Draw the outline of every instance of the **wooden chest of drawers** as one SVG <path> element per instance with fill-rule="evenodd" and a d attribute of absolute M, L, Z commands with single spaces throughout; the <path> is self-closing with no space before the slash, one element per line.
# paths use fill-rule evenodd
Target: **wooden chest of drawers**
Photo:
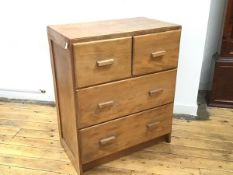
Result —
<path fill-rule="evenodd" d="M 155 143 L 159 140 L 165 140 L 169 142 L 172 126 L 172 116 L 176 77 L 176 70 L 178 61 L 179 45 L 181 30 L 181 26 L 146 18 L 132 18 L 127 19 L 63 25 L 49 26 L 48 31 L 54 80 L 55 91 L 60 135 L 61 142 L 78 173 L 81 174 L 85 170 L 106 161 L 111 160 L 125 154 Z"/>

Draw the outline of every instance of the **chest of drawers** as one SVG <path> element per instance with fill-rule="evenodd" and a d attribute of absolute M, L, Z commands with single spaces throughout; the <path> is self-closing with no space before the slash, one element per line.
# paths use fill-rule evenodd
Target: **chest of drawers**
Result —
<path fill-rule="evenodd" d="M 172 116 L 176 77 L 176 70 L 178 61 L 179 45 L 181 30 L 181 26 L 146 18 L 133 18 L 126 19 L 74 24 L 49 26 L 48 29 L 48 34 L 53 72 L 59 129 L 61 142 L 78 173 L 81 174 L 84 170 L 155 143 L 160 140 L 165 140 L 169 142 L 172 128 Z"/>

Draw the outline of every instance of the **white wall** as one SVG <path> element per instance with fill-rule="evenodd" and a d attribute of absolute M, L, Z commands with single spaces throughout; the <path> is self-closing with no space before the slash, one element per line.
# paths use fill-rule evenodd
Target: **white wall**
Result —
<path fill-rule="evenodd" d="M 222 36 L 224 21 L 225 11 L 226 5 L 227 0 L 212 0 L 211 3 L 209 19 L 208 23 L 207 34 L 206 38 L 204 54 L 202 67 L 200 83 L 199 88 L 201 90 L 208 90 L 211 88 L 213 72 L 214 68 L 214 60 L 212 57 L 217 51 L 218 53 L 221 44 L 221 40 Z"/>
<path fill-rule="evenodd" d="M 0 96 L 11 98 L 21 98 L 41 100 L 54 100 L 52 78 L 46 32 L 46 26 L 50 24 L 67 23 L 96 20 L 120 18 L 140 16 L 144 16 L 181 24 L 183 27 L 179 63 L 175 103 L 175 112 L 190 114 L 196 114 L 197 106 L 196 102 L 199 82 L 203 55 L 205 39 L 207 28 L 210 5 L 210 0 L 195 0 L 190 1 L 184 0 L 109 0 L 94 1 L 88 0 L 83 1 L 79 0 L 68 0 L 64 1 L 52 0 L 43 0 L 37 1 L 25 0 L 17 1 L 10 0 L 1 2 L 0 11 L 0 20 L 1 22 L 0 35 L 1 40 L 0 45 L 1 50 L 0 55 Z M 38 91 L 38 89 L 45 89 L 47 94 L 31 93 L 26 93 L 7 91 L 5 89 L 15 89 L 29 91 Z"/>

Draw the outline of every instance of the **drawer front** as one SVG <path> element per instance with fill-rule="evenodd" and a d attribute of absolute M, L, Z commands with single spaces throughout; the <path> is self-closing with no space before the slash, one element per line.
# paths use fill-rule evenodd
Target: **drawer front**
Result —
<path fill-rule="evenodd" d="M 82 128 L 96 124 L 119 117 L 151 108 L 168 103 L 173 102 L 175 89 L 176 69 L 168 71 L 152 74 L 121 81 L 78 90 L 77 94 L 78 104 L 78 109 L 79 111 L 78 116 L 79 123 L 78 121 L 79 128 Z"/>
<path fill-rule="evenodd" d="M 139 75 L 148 73 L 157 72 L 163 70 L 167 70 L 172 68 L 176 68 L 178 63 L 179 45 L 181 31 L 179 30 L 174 30 L 176 31 L 171 31 L 159 33 L 145 35 L 137 36 L 134 37 L 134 46 L 133 51 L 134 55 L 133 62 L 133 75 Z"/>
<path fill-rule="evenodd" d="M 131 57 L 132 37 L 127 37 L 125 38 L 121 38 L 105 40 L 81 43 L 77 43 L 73 45 L 74 57 L 75 68 L 76 86 L 77 88 L 84 87 L 96 84 L 98 84 L 110 81 L 115 80 L 126 78 L 131 76 Z"/>
<path fill-rule="evenodd" d="M 115 120 L 101 124 L 88 128 L 80 130 L 81 146 L 81 153 L 83 164 L 90 162 L 97 159 L 111 154 L 116 152 L 158 137 L 167 134 L 171 132 L 172 118 L 172 114 L 173 104 L 168 104 L 168 105 L 156 108 L 146 111 Z"/>

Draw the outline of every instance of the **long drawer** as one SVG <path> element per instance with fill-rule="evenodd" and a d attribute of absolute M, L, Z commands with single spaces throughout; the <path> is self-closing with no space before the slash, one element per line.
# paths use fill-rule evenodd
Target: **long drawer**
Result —
<path fill-rule="evenodd" d="M 106 84 L 88 88 L 82 89 L 77 91 L 78 107 L 77 105 L 79 111 L 78 116 L 78 124 L 79 128 L 84 128 L 96 124 L 120 117 L 148 109 L 165 104 L 173 102 L 174 98 L 175 84 L 176 74 L 176 70 L 171 70 L 169 71 L 147 75 L 139 77 Z"/>
<path fill-rule="evenodd" d="M 81 146 L 81 155 L 83 164 L 90 162 L 97 159 L 111 154 L 141 143 L 166 134 L 171 132 L 172 116 L 173 104 L 170 104 L 163 106 L 142 112 L 132 115 L 111 121 L 91 127 L 80 130 Z"/>

